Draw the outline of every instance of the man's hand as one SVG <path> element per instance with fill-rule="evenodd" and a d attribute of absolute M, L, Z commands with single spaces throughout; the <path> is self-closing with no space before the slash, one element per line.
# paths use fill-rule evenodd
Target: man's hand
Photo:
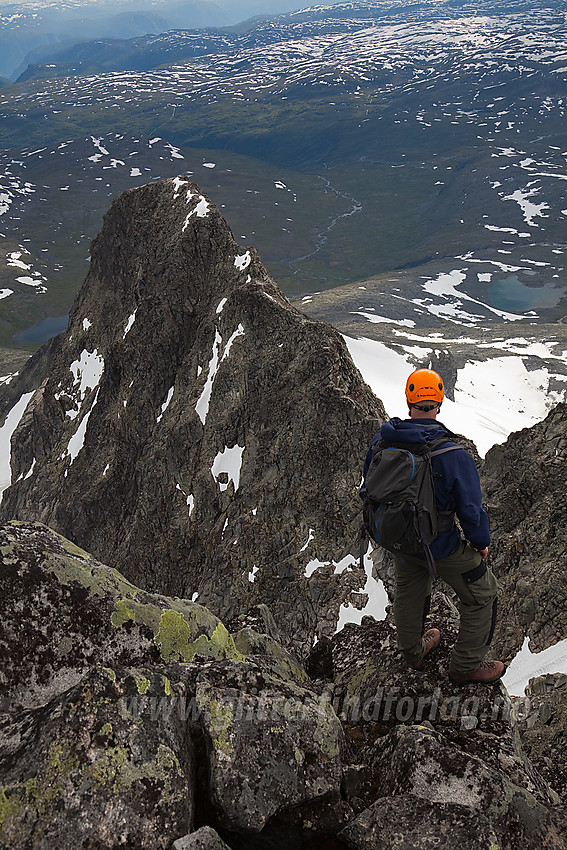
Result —
<path fill-rule="evenodd" d="M 485 561 L 488 555 L 488 547 L 483 548 L 482 550 L 478 549 L 477 550 L 483 559 Z"/>

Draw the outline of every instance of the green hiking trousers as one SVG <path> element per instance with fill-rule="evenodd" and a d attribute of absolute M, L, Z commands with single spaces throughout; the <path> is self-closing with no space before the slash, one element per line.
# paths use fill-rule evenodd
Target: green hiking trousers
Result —
<path fill-rule="evenodd" d="M 460 625 L 457 640 L 452 652 L 450 666 L 455 672 L 468 673 L 475 669 L 484 658 L 491 642 L 495 625 L 497 601 L 497 580 L 480 555 L 468 542 L 462 540 L 453 553 L 447 557 L 436 561 L 437 575 L 453 588 L 460 601 Z M 431 577 L 425 561 L 409 555 L 395 555 L 396 587 L 393 609 L 397 632 L 398 647 L 407 661 L 412 662 L 421 656 L 424 650 L 423 623 L 432 589 Z"/>

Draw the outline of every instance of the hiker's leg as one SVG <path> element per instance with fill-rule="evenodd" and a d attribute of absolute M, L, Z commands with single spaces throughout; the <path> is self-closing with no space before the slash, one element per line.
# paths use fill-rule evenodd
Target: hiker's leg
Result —
<path fill-rule="evenodd" d="M 460 600 L 460 625 L 457 641 L 453 649 L 450 665 L 455 672 L 464 673 L 474 670 L 485 657 L 492 639 L 496 619 L 497 599 L 497 580 L 480 555 L 468 543 L 462 542 L 452 555 L 437 562 L 437 574 L 453 588 Z"/>
<path fill-rule="evenodd" d="M 396 624 L 398 648 L 408 662 L 414 661 L 422 655 L 425 647 L 423 639 L 424 619 L 428 612 L 431 593 L 431 580 L 426 563 L 410 556 L 394 556 L 395 565 L 396 587 L 393 607 L 394 619 Z"/>

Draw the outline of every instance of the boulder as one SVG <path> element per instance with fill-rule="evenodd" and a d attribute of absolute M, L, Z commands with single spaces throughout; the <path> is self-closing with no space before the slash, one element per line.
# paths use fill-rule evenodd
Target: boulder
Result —
<path fill-rule="evenodd" d="M 175 841 L 172 846 L 172 850 L 230 850 L 215 830 L 210 827 L 206 826 Z"/>

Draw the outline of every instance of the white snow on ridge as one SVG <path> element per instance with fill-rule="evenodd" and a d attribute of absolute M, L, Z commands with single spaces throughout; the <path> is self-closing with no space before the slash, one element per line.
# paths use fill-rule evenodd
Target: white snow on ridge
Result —
<path fill-rule="evenodd" d="M 0 503 L 4 490 L 11 485 L 11 439 L 14 432 L 18 426 L 31 398 L 34 394 L 34 391 L 23 394 L 8 414 L 0 430 Z"/>
<path fill-rule="evenodd" d="M 493 358 L 487 361 L 469 362 L 458 372 L 455 390 L 455 402 L 445 398 L 440 419 L 451 430 L 464 434 L 474 441 L 480 454 L 484 455 L 493 444 L 504 442 L 511 432 L 530 426 L 543 419 L 553 405 L 564 398 L 565 393 L 555 393 L 548 391 L 551 377 L 564 381 L 561 375 L 552 376 L 545 368 L 528 371 L 520 354 Z M 415 361 L 412 357 L 395 352 L 380 342 L 363 338 L 355 339 L 344 336 L 345 341 L 352 357 L 366 382 L 383 402 L 388 415 L 406 418 L 407 410 L 404 389 L 408 374 L 415 368 Z M 417 338 L 437 347 L 443 347 L 443 338 Z M 529 347 L 524 354 L 531 353 Z"/>
<path fill-rule="evenodd" d="M 172 180 L 174 187 L 174 200 L 180 194 L 182 186 L 188 185 L 188 181 L 183 179 L 179 177 L 174 177 Z"/>
<path fill-rule="evenodd" d="M 199 198 L 197 205 L 188 213 L 182 228 L 182 232 L 185 232 L 189 224 L 191 218 L 194 214 L 199 218 L 203 218 L 208 215 L 210 207 L 209 202 L 202 196 L 197 195 L 189 191 L 187 194 L 187 203 L 194 198 Z"/>
<path fill-rule="evenodd" d="M 304 576 L 308 578 L 321 567 L 332 565 L 334 566 L 334 575 L 341 574 L 350 567 L 357 564 L 357 560 L 353 555 L 349 554 L 339 561 L 321 561 L 316 558 L 312 559 L 306 566 L 304 572 Z M 300 551 L 304 551 L 312 537 L 311 535 L 308 542 Z"/>
<path fill-rule="evenodd" d="M 502 680 L 510 694 L 518 696 L 523 696 L 530 678 L 544 675 L 548 673 L 567 673 L 567 639 L 561 641 L 538 653 L 532 653 L 529 648 L 529 640 L 526 636 L 521 649 L 510 664 Z"/>
<path fill-rule="evenodd" d="M 74 377 L 74 383 L 79 385 L 80 402 L 84 400 L 87 390 L 97 388 L 104 371 L 104 360 L 102 356 L 98 354 L 97 348 L 90 352 L 85 349 L 81 353 L 79 360 L 75 360 L 70 366 L 70 370 Z"/>
<path fill-rule="evenodd" d="M 528 371 L 521 356 L 505 356 L 482 362 L 468 363 L 459 371 L 455 391 L 455 402 L 445 400 L 443 410 L 443 421 L 453 430 L 471 437 L 476 444 L 480 454 L 484 455 L 493 444 L 504 442 L 510 433 L 530 426 L 544 419 L 552 405 L 562 400 L 564 393 L 560 395 L 549 391 L 550 374 L 545 368 Z"/>
<path fill-rule="evenodd" d="M 195 409 L 202 423 L 205 424 L 208 412 L 211 394 L 218 367 L 219 359 L 219 347 L 223 341 L 218 329 L 215 329 L 215 338 L 213 344 L 212 356 L 209 362 L 209 366 L 207 378 L 204 387 L 195 407 Z"/>
<path fill-rule="evenodd" d="M 305 551 L 308 547 L 310 542 L 314 539 L 314 529 L 310 528 L 309 529 L 307 542 L 301 547 L 300 552 L 301 552 Z"/>
<path fill-rule="evenodd" d="M 179 484 L 176 484 L 176 489 L 181 492 L 186 499 L 186 503 L 189 509 L 188 514 L 189 518 L 192 514 L 194 509 L 195 504 L 195 500 L 193 494 L 187 494 Z"/>
<path fill-rule="evenodd" d="M 137 308 L 129 317 L 126 324 L 123 334 L 123 339 L 124 339 L 131 329 L 135 321 L 136 318 Z"/>
<path fill-rule="evenodd" d="M 222 363 L 229 355 L 231 348 L 235 339 L 240 336 L 244 336 L 245 332 L 242 323 L 239 323 L 237 329 L 232 333 L 225 346 L 221 360 Z"/>
<path fill-rule="evenodd" d="M 211 472 L 221 491 L 225 491 L 228 488 L 230 481 L 233 481 L 235 491 L 239 489 L 242 458 L 245 447 L 237 444 L 231 448 L 227 447 L 221 452 L 217 453 L 211 468 Z M 228 476 L 227 482 L 219 482 L 218 479 L 223 472 Z"/>
<path fill-rule="evenodd" d="M 160 413 L 157 418 L 156 421 L 158 424 L 161 420 L 170 403 L 174 393 L 174 385 L 169 390 L 166 398 L 161 407 Z"/>
<path fill-rule="evenodd" d="M 245 335 L 244 327 L 240 322 L 237 329 L 232 333 L 225 346 L 222 355 L 219 359 L 220 347 L 222 343 L 222 337 L 217 328 L 215 328 L 215 338 L 206 381 L 200 396 L 196 404 L 195 409 L 202 423 L 205 424 L 208 412 L 213 385 L 220 365 L 229 356 L 231 348 L 236 338 Z M 223 304 L 221 300 L 219 307 Z"/>
<path fill-rule="evenodd" d="M 72 464 L 82 449 L 84 445 L 89 419 L 98 399 L 99 390 L 98 387 L 91 407 L 83 417 L 76 431 L 69 440 L 66 451 L 62 457 L 70 457 L 70 464 Z"/>
<path fill-rule="evenodd" d="M 251 261 L 251 255 L 249 250 L 247 250 L 244 255 L 236 256 L 234 263 L 235 267 L 241 271 L 243 271 L 250 265 Z"/>
<path fill-rule="evenodd" d="M 364 558 L 364 567 L 366 574 L 366 581 L 364 587 L 360 588 L 359 593 L 367 594 L 367 601 L 363 608 L 359 609 L 348 603 L 341 605 L 335 633 L 339 633 L 347 623 L 355 623 L 360 624 L 364 616 L 371 616 L 378 621 L 385 619 L 387 606 L 389 601 L 383 582 L 379 579 L 375 579 L 373 575 L 373 565 L 370 555 L 371 548 L 370 544 Z"/>

